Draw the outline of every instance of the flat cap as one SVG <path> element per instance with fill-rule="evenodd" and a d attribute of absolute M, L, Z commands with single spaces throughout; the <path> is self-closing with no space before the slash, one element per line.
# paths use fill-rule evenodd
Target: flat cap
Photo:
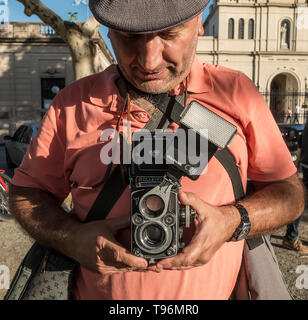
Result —
<path fill-rule="evenodd" d="M 89 0 L 89 6 L 91 11 L 98 22 L 110 28 L 125 32 L 140 33 L 158 32 L 181 24 L 193 18 L 202 12 L 210 0 Z"/>

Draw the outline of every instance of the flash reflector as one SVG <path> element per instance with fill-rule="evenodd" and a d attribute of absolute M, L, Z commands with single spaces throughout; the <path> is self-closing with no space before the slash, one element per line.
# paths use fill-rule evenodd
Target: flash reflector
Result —
<path fill-rule="evenodd" d="M 207 139 L 218 147 L 222 149 L 229 145 L 235 135 L 237 130 L 236 126 L 219 116 L 196 101 L 193 101 L 185 108 L 180 117 L 180 123 L 187 127 L 195 130 L 202 136 L 202 129 L 208 129 L 208 135 Z"/>

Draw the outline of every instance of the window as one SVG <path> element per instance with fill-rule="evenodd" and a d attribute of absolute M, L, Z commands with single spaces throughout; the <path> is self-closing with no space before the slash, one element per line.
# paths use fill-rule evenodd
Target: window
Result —
<path fill-rule="evenodd" d="M 9 117 L 9 110 L 7 106 L 0 106 L 0 119 L 8 119 Z"/>
<path fill-rule="evenodd" d="M 48 110 L 51 103 L 53 99 L 59 91 L 65 87 L 65 79 L 63 78 L 42 78 L 41 81 L 41 89 L 42 109 L 42 117 L 47 110 Z"/>
<path fill-rule="evenodd" d="M 254 20 L 252 19 L 249 20 L 248 33 L 248 39 L 254 39 Z"/>
<path fill-rule="evenodd" d="M 242 19 L 239 19 L 238 32 L 238 38 L 240 39 L 244 39 L 244 19 L 240 18 Z"/>
<path fill-rule="evenodd" d="M 228 24 L 228 38 L 230 39 L 234 39 L 234 19 L 232 18 L 230 18 Z"/>

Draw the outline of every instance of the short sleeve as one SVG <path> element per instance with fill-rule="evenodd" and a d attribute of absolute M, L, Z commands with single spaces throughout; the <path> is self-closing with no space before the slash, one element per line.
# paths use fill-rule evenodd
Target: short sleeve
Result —
<path fill-rule="evenodd" d="M 33 137 L 31 141 L 27 152 L 20 166 L 16 170 L 12 182 L 15 185 L 19 186 L 37 188 L 51 193 L 61 201 L 65 199 L 69 192 L 69 183 L 65 177 L 64 170 L 65 151 L 66 149 L 64 123 L 64 116 L 60 106 L 61 104 L 59 94 L 53 101 L 43 120 L 36 137 Z"/>
<path fill-rule="evenodd" d="M 238 79 L 238 96 L 240 97 L 241 103 L 244 109 L 244 128 L 248 146 L 248 179 L 256 181 L 275 181 L 284 179 L 296 173 L 296 168 L 293 163 L 290 153 L 282 137 L 281 133 L 273 116 L 266 102 L 252 81 L 241 72 Z"/>

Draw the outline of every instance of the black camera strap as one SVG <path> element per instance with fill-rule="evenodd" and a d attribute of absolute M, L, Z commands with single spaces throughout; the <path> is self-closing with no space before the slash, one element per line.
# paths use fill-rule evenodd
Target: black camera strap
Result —
<path fill-rule="evenodd" d="M 125 190 L 129 183 L 127 178 L 124 179 L 123 171 L 124 167 L 120 165 L 116 165 L 109 176 L 106 182 L 104 183 L 102 188 L 90 210 L 84 222 L 88 222 L 97 220 L 101 220 L 105 219 L 113 207 Z M 150 131 L 153 131 L 158 128 L 163 129 L 167 127 L 170 123 L 169 118 L 159 109 L 157 109 L 152 116 L 144 128 Z M 118 88 L 119 86 L 119 91 L 123 93 L 125 90 L 123 82 L 117 82 Z M 180 95 L 177 101 L 184 101 Z M 172 108 L 171 104 L 168 108 Z M 182 110 L 184 108 L 181 106 Z"/>
<path fill-rule="evenodd" d="M 228 149 L 221 149 L 216 151 L 214 155 L 215 157 L 221 164 L 227 172 L 231 180 L 232 185 L 234 194 L 235 200 L 238 201 L 243 198 L 244 198 L 245 194 L 240 174 L 238 168 L 234 159 Z"/>
<path fill-rule="evenodd" d="M 216 152 L 214 156 L 216 157 L 216 158 L 226 170 L 231 180 L 232 185 L 235 198 L 236 202 L 244 198 L 245 194 L 240 174 L 238 168 L 234 159 L 230 152 L 226 149 L 221 149 Z M 247 239 L 246 238 L 246 242 L 250 250 L 252 250 L 260 245 L 264 242 L 262 237 L 260 236 L 255 236 L 255 237 Z"/>

